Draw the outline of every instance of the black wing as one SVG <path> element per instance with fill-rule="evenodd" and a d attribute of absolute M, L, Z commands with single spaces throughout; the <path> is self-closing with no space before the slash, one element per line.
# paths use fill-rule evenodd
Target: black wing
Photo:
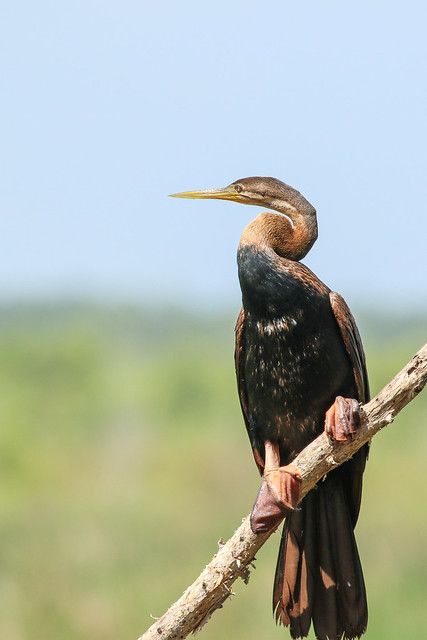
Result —
<path fill-rule="evenodd" d="M 333 313 L 337 322 L 345 347 L 350 359 L 358 392 L 358 399 L 362 404 L 370 400 L 370 394 L 366 361 L 361 339 L 354 317 L 344 299 L 337 292 L 330 292 L 329 296 Z M 366 444 L 356 453 L 351 460 L 344 464 L 340 469 L 345 482 L 345 486 L 349 500 L 348 502 L 350 507 L 353 526 L 356 524 L 360 507 L 362 487 L 362 478 L 370 446 Z"/>
<path fill-rule="evenodd" d="M 330 292 L 329 296 L 334 315 L 339 327 L 342 338 L 351 362 L 358 391 L 358 400 L 363 403 L 369 401 L 370 395 L 368 377 L 366 366 L 366 361 L 361 339 L 355 320 L 347 304 L 340 294 L 334 292 Z"/>
<path fill-rule="evenodd" d="M 249 420 L 247 396 L 246 390 L 245 379 L 245 317 L 244 310 L 242 307 L 237 320 L 235 330 L 235 366 L 237 381 L 239 399 L 247 431 L 250 435 L 249 426 Z M 254 458 L 261 475 L 263 474 L 263 458 L 264 452 L 260 452 L 256 449 L 253 449 Z"/>

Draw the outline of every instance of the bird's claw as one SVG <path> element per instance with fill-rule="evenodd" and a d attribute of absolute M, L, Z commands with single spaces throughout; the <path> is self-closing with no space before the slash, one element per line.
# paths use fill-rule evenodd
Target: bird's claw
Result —
<path fill-rule="evenodd" d="M 325 433 L 332 439 L 338 441 L 344 441 L 351 440 L 357 431 L 360 424 L 360 414 L 358 401 L 354 399 L 343 398 L 342 396 L 337 396 L 334 403 L 326 413 L 325 420 Z"/>
<path fill-rule="evenodd" d="M 273 468 L 265 468 L 264 475 L 261 487 L 251 513 L 250 520 L 251 528 L 254 533 L 259 533 L 266 532 L 276 527 L 290 512 L 294 510 L 299 501 L 301 484 L 301 477 L 296 465 L 291 464 L 286 466 Z"/>

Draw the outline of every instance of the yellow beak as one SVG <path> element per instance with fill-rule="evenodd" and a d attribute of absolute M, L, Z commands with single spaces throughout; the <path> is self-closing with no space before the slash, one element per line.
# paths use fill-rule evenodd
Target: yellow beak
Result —
<path fill-rule="evenodd" d="M 237 201 L 238 195 L 239 195 L 233 187 L 229 186 L 224 188 L 208 190 L 190 191 L 171 194 L 170 197 L 184 198 L 197 199 L 220 199 L 233 201 Z"/>

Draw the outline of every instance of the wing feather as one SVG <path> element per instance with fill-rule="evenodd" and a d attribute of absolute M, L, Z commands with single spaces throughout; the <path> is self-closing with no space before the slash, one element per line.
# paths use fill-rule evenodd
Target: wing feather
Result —
<path fill-rule="evenodd" d="M 235 366 L 237 381 L 239 399 L 246 427 L 249 436 L 250 438 L 249 417 L 247 394 L 245 379 L 245 350 L 246 346 L 245 339 L 245 315 L 244 310 L 242 307 L 237 320 L 235 330 Z M 261 475 L 263 474 L 263 458 L 264 452 L 261 452 L 254 448 L 253 449 L 254 458 Z"/>
<path fill-rule="evenodd" d="M 358 392 L 358 400 L 363 403 L 367 402 L 370 398 L 369 384 L 368 379 L 365 356 L 361 339 L 355 320 L 347 304 L 341 295 L 335 292 L 330 292 L 329 296 L 333 313 L 339 327 L 342 338 L 351 362 Z"/>
<path fill-rule="evenodd" d="M 370 400 L 370 394 L 366 361 L 361 339 L 354 317 L 344 299 L 336 292 L 329 293 L 332 310 L 336 319 L 345 347 L 350 359 L 358 392 L 358 399 L 362 404 Z M 354 455 L 352 459 L 341 466 L 339 471 L 343 479 L 352 521 L 354 527 L 357 521 L 360 508 L 362 489 L 362 479 L 369 451 L 369 444 L 366 444 Z"/>

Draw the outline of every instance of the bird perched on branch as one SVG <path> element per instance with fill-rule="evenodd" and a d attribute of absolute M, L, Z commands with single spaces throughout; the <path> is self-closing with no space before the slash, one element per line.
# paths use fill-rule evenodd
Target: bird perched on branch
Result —
<path fill-rule="evenodd" d="M 176 197 L 221 199 L 264 207 L 274 211 L 262 212 L 244 229 L 238 251 L 238 267 L 243 306 L 237 321 L 235 358 L 239 397 L 255 460 L 263 479 L 251 516 L 251 528 L 257 533 L 275 527 L 285 518 L 273 590 L 273 608 L 276 620 L 289 627 L 292 638 L 306 637 L 312 622 L 318 640 L 354 639 L 362 636 L 367 624 L 367 605 L 363 575 L 354 534 L 360 506 L 363 474 L 368 450 L 366 445 L 350 460 L 333 471 L 306 496 L 298 507 L 300 479 L 292 461 L 301 450 L 324 430 L 337 441 L 351 438 L 359 423 L 358 406 L 369 400 L 369 388 L 364 354 L 358 330 L 350 310 L 341 296 L 331 291 L 301 261 L 317 239 L 316 210 L 297 190 L 274 178 L 251 177 L 239 180 L 222 189 L 178 193 Z"/>

